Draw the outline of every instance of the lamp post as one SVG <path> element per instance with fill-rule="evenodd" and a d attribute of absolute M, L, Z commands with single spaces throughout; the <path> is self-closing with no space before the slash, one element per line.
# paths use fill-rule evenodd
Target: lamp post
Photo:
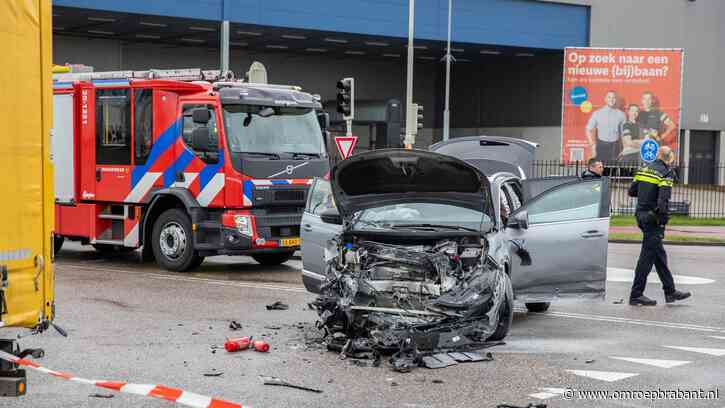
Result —
<path fill-rule="evenodd" d="M 408 33 L 407 69 L 406 105 L 406 127 L 404 143 L 406 149 L 412 149 L 415 142 L 415 136 L 417 132 L 417 122 L 409 120 L 411 112 L 413 108 L 413 75 L 414 53 L 413 43 L 414 31 L 414 14 L 415 0 L 409 0 Z"/>
<path fill-rule="evenodd" d="M 452 0 L 449 0 L 448 11 L 448 26 L 447 41 L 446 64 L 445 100 L 443 134 L 443 140 L 445 141 L 449 140 L 450 134 L 450 80 L 451 58 L 452 60 L 451 51 L 451 33 L 452 11 Z"/>

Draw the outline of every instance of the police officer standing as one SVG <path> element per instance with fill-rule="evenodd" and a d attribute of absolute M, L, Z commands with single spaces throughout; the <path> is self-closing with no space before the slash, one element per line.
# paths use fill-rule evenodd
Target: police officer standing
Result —
<path fill-rule="evenodd" d="M 628 192 L 630 197 L 637 197 L 636 218 L 638 226 L 643 231 L 643 240 L 640 256 L 637 264 L 629 301 L 630 305 L 654 306 L 658 303 L 644 295 L 648 275 L 654 265 L 664 288 L 666 304 L 691 297 L 691 293 L 676 290 L 672 275 L 667 264 L 667 256 L 662 241 L 664 237 L 665 227 L 669 219 L 668 208 L 673 182 L 673 172 L 669 166 L 674 160 L 674 155 L 669 147 L 663 146 L 659 150 L 655 161 L 638 170 Z"/>

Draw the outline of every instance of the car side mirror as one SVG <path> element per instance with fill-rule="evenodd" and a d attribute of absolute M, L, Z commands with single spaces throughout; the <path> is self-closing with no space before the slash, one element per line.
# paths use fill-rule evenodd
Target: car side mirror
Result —
<path fill-rule="evenodd" d="M 193 129 L 191 137 L 191 143 L 194 150 L 200 152 L 210 152 L 215 151 L 218 149 L 212 141 L 211 138 L 210 129 L 205 126 L 201 126 Z"/>
<path fill-rule="evenodd" d="M 526 210 L 522 210 L 513 214 L 513 215 L 509 217 L 507 223 L 507 227 L 515 228 L 520 229 L 527 229 L 529 225 L 528 220 L 528 214 Z"/>
<path fill-rule="evenodd" d="M 208 108 L 197 108 L 192 111 L 192 119 L 194 123 L 201 124 L 206 124 L 210 122 L 211 118 L 211 114 Z"/>
<path fill-rule="evenodd" d="M 325 223 L 338 225 L 342 225 L 342 218 L 337 209 L 335 208 L 329 208 L 322 211 L 320 215 L 321 220 Z"/>

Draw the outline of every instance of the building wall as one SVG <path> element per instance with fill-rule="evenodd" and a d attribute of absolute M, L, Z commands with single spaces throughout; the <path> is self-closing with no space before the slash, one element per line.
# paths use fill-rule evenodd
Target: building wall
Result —
<path fill-rule="evenodd" d="M 655 48 L 683 48 L 685 52 L 683 98 L 683 129 L 724 130 L 725 124 L 725 82 L 721 79 L 725 65 L 725 53 L 722 48 L 725 37 L 725 1 L 719 0 L 569 0 L 555 0 L 559 3 L 586 5 L 591 6 L 590 37 L 592 47 Z M 709 122 L 702 122 L 699 117 L 704 113 L 709 114 Z"/>

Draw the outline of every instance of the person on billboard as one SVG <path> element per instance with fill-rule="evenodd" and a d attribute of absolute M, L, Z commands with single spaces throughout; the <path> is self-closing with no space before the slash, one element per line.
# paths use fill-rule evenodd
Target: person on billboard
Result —
<path fill-rule="evenodd" d="M 643 140 L 643 135 L 638 120 L 640 109 L 637 104 L 630 104 L 627 108 L 626 113 L 627 119 L 623 126 L 622 135 L 622 151 L 620 155 L 620 162 L 627 164 L 638 165 L 640 164 L 640 147 Z"/>
<path fill-rule="evenodd" d="M 604 162 L 614 161 L 619 156 L 622 128 L 626 120 L 625 114 L 620 110 L 616 108 L 617 100 L 617 95 L 615 91 L 609 90 L 606 94 L 604 100 L 606 105 L 593 112 L 586 126 L 586 133 L 591 153 L 591 157 L 595 157 Z"/>
<path fill-rule="evenodd" d="M 672 146 L 676 139 L 676 133 L 675 135 L 676 126 L 672 119 L 665 113 L 659 110 L 656 96 L 651 91 L 647 91 L 642 94 L 641 99 L 642 107 L 638 117 L 638 122 L 644 136 L 655 140 L 660 146 L 665 145 Z"/>

